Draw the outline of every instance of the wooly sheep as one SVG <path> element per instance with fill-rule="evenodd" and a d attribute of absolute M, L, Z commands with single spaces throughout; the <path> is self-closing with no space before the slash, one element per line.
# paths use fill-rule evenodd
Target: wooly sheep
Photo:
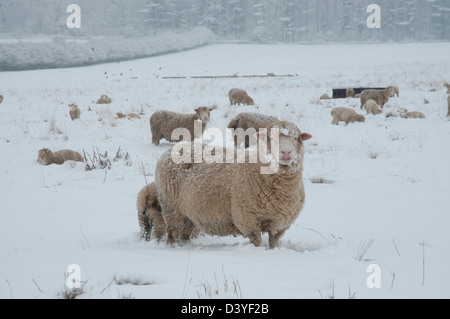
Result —
<path fill-rule="evenodd" d="M 329 95 L 325 93 L 326 94 L 323 94 L 320 98 L 320 100 L 329 100 L 330 99 Z"/>
<path fill-rule="evenodd" d="M 366 102 L 365 107 L 367 114 L 371 113 L 375 115 L 380 114 L 383 112 L 379 107 L 377 103 L 373 100 L 370 99 Z"/>
<path fill-rule="evenodd" d="M 333 120 L 331 124 L 336 125 L 338 125 L 342 120 L 347 126 L 349 123 L 360 122 L 365 122 L 365 117 L 362 115 L 358 114 L 352 109 L 344 107 L 337 107 L 332 110 L 331 113 Z"/>
<path fill-rule="evenodd" d="M 234 88 L 236 89 L 231 89 L 229 92 L 229 96 L 230 104 L 233 105 L 238 105 L 242 104 L 247 105 L 254 105 L 254 100 L 249 96 L 245 90 L 238 89 Z"/>
<path fill-rule="evenodd" d="M 48 165 L 55 164 L 60 165 L 67 161 L 71 161 L 84 162 L 83 158 L 80 153 L 70 150 L 64 150 L 53 152 L 48 149 L 44 148 L 38 151 L 38 157 L 37 161 L 43 165 Z"/>
<path fill-rule="evenodd" d="M 70 114 L 71 120 L 79 119 L 81 114 L 81 112 L 79 108 L 76 104 L 71 104 L 69 105 L 70 109 L 69 114 Z"/>
<path fill-rule="evenodd" d="M 346 97 L 353 97 L 355 96 L 355 92 L 353 88 L 347 88 L 346 91 Z"/>
<path fill-rule="evenodd" d="M 256 246 L 261 245 L 261 233 L 269 232 L 269 248 L 272 249 L 278 246 L 279 240 L 300 214 L 305 202 L 305 194 L 302 175 L 304 150 L 303 141 L 310 139 L 311 135 L 301 132 L 294 124 L 287 122 L 278 122 L 268 128 L 268 134 L 258 134 L 258 138 L 271 140 L 274 138 L 271 129 L 279 128 L 279 147 L 273 150 L 269 142 L 267 156 L 271 156 L 278 165 L 278 171 L 272 174 L 262 174 L 260 169 L 268 167 L 259 160 L 249 161 L 251 152 L 259 152 L 255 150 L 245 150 L 246 162 L 240 164 L 236 162 L 236 150 L 231 150 L 235 157 L 235 163 L 209 163 L 191 164 L 184 162 L 177 164 L 172 159 L 172 149 L 163 154 L 157 164 L 155 178 L 161 211 L 167 227 L 167 239 L 170 244 L 189 239 L 192 227 L 196 227 L 206 234 L 220 236 L 236 236 L 241 235 L 247 238 Z M 193 163 L 196 143 L 186 143 L 191 149 L 190 163 Z M 224 154 L 230 150 L 222 149 Z M 203 145 L 203 151 L 208 146 Z"/>
<path fill-rule="evenodd" d="M 390 97 L 394 97 L 396 95 L 398 98 L 399 96 L 399 88 L 396 86 L 390 86 L 387 88 L 391 90 L 391 94 Z"/>
<path fill-rule="evenodd" d="M 195 136 L 194 125 L 196 121 L 200 121 L 202 125 L 202 134 L 203 134 L 210 119 L 210 112 L 214 109 L 209 107 L 200 107 L 195 110 L 195 114 L 183 114 L 167 111 L 158 111 L 153 114 L 150 119 L 150 124 L 152 136 L 152 142 L 158 146 L 160 141 L 163 138 L 170 142 L 175 142 L 172 138 L 172 132 L 176 129 L 181 128 L 185 128 L 189 130 L 192 142 L 195 138 L 199 138 L 202 136 Z"/>
<path fill-rule="evenodd" d="M 447 116 L 449 116 L 450 118 L 450 94 L 447 99 L 448 107 L 448 112 Z"/>
<path fill-rule="evenodd" d="M 96 103 L 99 104 L 110 104 L 112 103 L 112 99 L 106 95 L 102 95 L 97 101 Z"/>
<path fill-rule="evenodd" d="M 446 82 L 445 81 L 444 85 L 447 89 L 447 93 L 450 94 L 450 84 Z"/>
<path fill-rule="evenodd" d="M 389 99 L 394 91 L 393 87 L 389 87 L 384 90 L 372 90 L 374 89 L 364 90 L 361 94 L 361 110 L 366 103 L 369 99 L 375 100 L 374 101 L 383 108 L 385 104 L 389 101 Z"/>
<path fill-rule="evenodd" d="M 4 96 L 0 95 L 0 105 L 3 101 L 3 97 Z"/>
<path fill-rule="evenodd" d="M 258 132 L 262 128 L 267 128 L 271 125 L 275 123 L 280 121 L 278 118 L 257 113 L 239 113 L 236 117 L 232 119 L 228 126 L 229 129 L 233 129 L 235 130 L 240 128 L 246 131 L 251 128 L 253 128 Z M 248 148 L 250 145 L 250 136 L 246 136 L 245 141 L 245 148 Z M 241 145 L 237 145 L 238 141 L 238 138 L 235 134 L 234 139 L 234 144 L 238 147 Z"/>
<path fill-rule="evenodd" d="M 154 236 L 158 241 L 162 239 L 166 232 L 166 228 L 164 220 L 161 214 L 161 210 L 157 198 L 156 183 L 152 183 L 142 188 L 140 192 L 138 193 L 136 205 L 138 214 L 138 220 L 140 228 L 140 235 L 142 239 L 146 241 L 150 241 L 153 228 L 154 230 Z"/>
<path fill-rule="evenodd" d="M 418 119 L 425 119 L 426 117 L 423 113 L 419 112 L 407 112 L 404 116 L 404 118 L 411 119 L 411 118 Z"/>

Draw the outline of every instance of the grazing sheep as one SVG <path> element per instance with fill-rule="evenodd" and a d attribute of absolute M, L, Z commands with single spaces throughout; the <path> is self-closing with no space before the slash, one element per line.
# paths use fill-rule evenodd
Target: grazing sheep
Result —
<path fill-rule="evenodd" d="M 355 92 L 353 88 L 347 88 L 346 91 L 346 97 L 353 97 L 355 96 Z"/>
<path fill-rule="evenodd" d="M 261 246 L 261 232 L 269 232 L 269 248 L 272 249 L 278 246 L 279 240 L 296 219 L 304 206 L 305 198 L 302 174 L 304 150 L 303 141 L 310 139 L 311 135 L 301 132 L 294 124 L 287 122 L 278 122 L 268 128 L 268 136 L 260 133 L 258 138 L 271 140 L 274 136 L 271 128 L 278 128 L 280 132 L 279 138 L 280 142 L 277 150 L 273 150 L 269 142 L 267 156 L 272 156 L 279 165 L 277 172 L 271 175 L 261 174 L 261 168 L 267 166 L 258 160 L 253 164 L 248 161 L 251 152 L 258 152 L 254 150 L 246 150 L 246 163 L 223 163 L 177 164 L 172 160 L 171 149 L 163 154 L 157 164 L 155 178 L 161 211 L 167 227 L 167 239 L 170 244 L 189 239 L 191 228 L 196 227 L 207 234 L 219 236 L 234 236 L 241 235 L 247 238 L 256 246 Z M 188 147 L 195 149 L 195 143 L 189 143 Z M 191 160 L 193 160 L 195 151 L 191 151 Z M 223 150 L 224 153 L 230 150 Z"/>
<path fill-rule="evenodd" d="M 396 86 L 390 86 L 387 88 L 391 90 L 391 94 L 390 97 L 394 97 L 396 94 L 398 98 L 399 96 L 399 88 Z"/>
<path fill-rule="evenodd" d="M 450 117 L 450 94 L 447 99 L 448 107 L 448 112 L 447 116 Z"/>
<path fill-rule="evenodd" d="M 81 114 L 81 112 L 79 108 L 75 103 L 69 105 L 70 109 L 69 113 L 71 118 L 71 120 L 79 119 Z"/>
<path fill-rule="evenodd" d="M 329 95 L 325 93 L 326 94 L 323 94 L 320 98 L 320 100 L 329 100 L 330 99 Z"/>
<path fill-rule="evenodd" d="M 242 104 L 247 105 L 254 105 L 254 100 L 250 97 L 248 95 L 246 91 L 244 90 L 238 89 L 234 88 L 236 89 L 231 89 L 229 92 L 229 96 L 230 104 L 233 105 L 238 105 Z"/>
<path fill-rule="evenodd" d="M 150 124 L 152 136 L 152 143 L 159 145 L 160 140 L 163 138 L 170 142 L 175 142 L 172 138 L 172 132 L 178 128 L 185 128 L 189 130 L 192 142 L 195 138 L 199 138 L 202 136 L 195 136 L 194 125 L 195 121 L 201 121 L 202 127 L 202 134 L 203 134 L 210 119 L 210 112 L 214 109 L 209 107 L 200 107 L 195 110 L 196 114 L 183 114 L 167 111 L 158 111 L 153 114 L 150 119 Z"/>
<path fill-rule="evenodd" d="M 243 129 L 243 131 L 247 131 L 248 129 L 253 128 L 258 131 L 262 128 L 267 128 L 272 124 L 280 121 L 278 118 L 257 113 L 240 113 L 229 123 L 228 128 L 235 130 L 239 128 Z M 250 145 L 250 136 L 245 136 L 245 148 L 248 148 Z M 234 144 L 239 148 L 238 141 L 238 136 L 234 135 Z"/>
<path fill-rule="evenodd" d="M 447 89 L 447 93 L 450 94 L 450 84 L 446 82 L 445 81 L 444 85 Z"/>
<path fill-rule="evenodd" d="M 338 108 L 334 108 L 331 112 L 332 117 L 333 115 L 333 120 L 331 124 L 336 125 L 338 125 L 342 120 L 347 126 L 349 123 L 360 122 L 365 122 L 365 117 L 362 115 L 358 114 L 352 109 L 344 107 L 336 107 Z"/>
<path fill-rule="evenodd" d="M 37 161 L 43 165 L 48 165 L 55 164 L 60 165 L 67 161 L 71 161 L 84 162 L 83 158 L 80 153 L 70 150 L 64 150 L 53 152 L 48 149 L 44 148 L 38 151 L 38 157 Z"/>
<path fill-rule="evenodd" d="M 407 112 L 404 116 L 404 118 L 411 119 L 409 118 L 420 119 L 425 119 L 426 117 L 423 113 L 419 112 Z"/>
<path fill-rule="evenodd" d="M 383 90 L 375 90 L 371 89 L 365 90 L 361 93 L 361 110 L 365 104 L 366 104 L 367 100 L 371 99 L 373 100 L 379 105 L 383 108 L 385 104 L 389 101 L 389 99 L 395 90 L 391 87 L 390 87 Z"/>
<path fill-rule="evenodd" d="M 375 115 L 380 114 L 383 112 L 379 107 L 377 103 L 373 100 L 370 99 L 366 102 L 365 107 L 367 114 L 371 113 Z"/>
<path fill-rule="evenodd" d="M 96 103 L 99 104 L 110 104 L 112 103 L 112 99 L 106 95 L 102 95 L 97 101 Z"/>
<path fill-rule="evenodd" d="M 117 112 L 116 114 L 117 118 L 121 119 L 127 117 L 129 118 L 127 119 L 141 119 L 141 117 L 137 114 L 134 113 L 124 114 L 120 112 Z"/>
<path fill-rule="evenodd" d="M 3 101 L 3 97 L 4 96 L 0 95 L 0 105 Z"/>
<path fill-rule="evenodd" d="M 154 236 L 158 241 L 162 239 L 166 232 L 166 228 L 164 220 L 161 214 L 161 210 L 157 198 L 156 183 L 152 183 L 142 188 L 140 192 L 138 193 L 136 205 L 138 214 L 138 220 L 140 228 L 140 235 L 142 239 L 146 241 L 150 241 L 152 229 L 154 228 Z"/>

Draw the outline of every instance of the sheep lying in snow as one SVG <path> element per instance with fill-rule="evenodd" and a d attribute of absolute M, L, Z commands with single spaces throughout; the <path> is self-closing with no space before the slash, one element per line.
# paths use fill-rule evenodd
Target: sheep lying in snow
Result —
<path fill-rule="evenodd" d="M 405 118 L 406 114 L 408 111 L 408 110 L 404 108 L 401 108 L 395 111 L 392 111 L 386 114 L 386 118 L 395 117 L 395 118 L 402 117 L 400 118 Z"/>
<path fill-rule="evenodd" d="M 329 100 L 330 99 L 329 95 L 325 93 L 326 94 L 323 94 L 320 98 L 320 100 Z"/>
<path fill-rule="evenodd" d="M 43 148 L 38 153 L 38 157 L 37 161 L 43 165 L 48 165 L 55 164 L 60 165 L 67 161 L 71 161 L 84 162 L 83 158 L 80 153 L 70 150 L 64 150 L 53 152 L 49 149 Z"/>
<path fill-rule="evenodd" d="M 333 120 L 331 124 L 336 125 L 338 125 L 342 120 L 347 126 L 349 123 L 360 122 L 365 122 L 365 117 L 362 115 L 358 114 L 352 109 L 344 107 L 337 107 L 332 110 L 331 113 Z"/>
<path fill-rule="evenodd" d="M 207 234 L 220 236 L 241 235 L 247 238 L 256 246 L 261 246 L 261 232 L 269 232 L 269 247 L 272 249 L 278 246 L 279 240 L 296 219 L 304 206 L 305 198 L 302 174 L 304 150 L 303 141 L 310 139 L 311 135 L 301 132 L 294 124 L 287 122 L 278 122 L 268 128 L 268 136 L 259 133 L 259 138 L 274 138 L 271 129 L 276 128 L 280 129 L 278 150 L 272 150 L 269 142 L 267 156 L 272 156 L 279 165 L 277 172 L 271 175 L 261 174 L 261 168 L 267 166 L 259 161 L 252 165 L 248 160 L 242 164 L 237 163 L 229 164 L 208 163 L 192 164 L 177 164 L 172 160 L 171 149 L 163 154 L 157 164 L 155 176 L 159 203 L 161 204 L 161 212 L 167 227 L 167 238 L 169 244 L 190 238 L 191 228 L 196 227 Z M 194 158 L 195 143 L 187 143 L 192 148 L 191 158 L 192 162 Z M 245 152 L 247 160 L 251 153 L 258 150 L 247 150 Z M 223 150 L 224 153 L 230 150 Z"/>
<path fill-rule="evenodd" d="M 375 115 L 380 114 L 383 112 L 379 107 L 377 103 L 373 100 L 369 99 L 364 106 L 367 112 L 367 114 L 371 113 Z"/>
<path fill-rule="evenodd" d="M 450 84 L 446 82 L 445 81 L 444 85 L 447 89 L 447 93 L 450 94 Z"/>
<path fill-rule="evenodd" d="M 389 99 L 394 91 L 393 87 L 389 87 L 384 90 L 372 90 L 374 89 L 364 90 L 361 94 L 361 109 L 362 109 L 366 102 L 370 99 L 374 100 L 375 102 L 383 108 L 385 104 L 389 101 Z"/>
<path fill-rule="evenodd" d="M 194 125 L 195 121 L 200 121 L 202 125 L 202 129 L 201 134 L 203 134 L 210 119 L 210 112 L 214 109 L 209 107 L 200 107 L 195 110 L 195 114 L 183 114 L 167 111 L 158 111 L 153 114 L 150 119 L 150 124 L 152 136 L 152 142 L 158 146 L 160 141 L 163 138 L 170 142 L 174 142 L 176 140 L 172 140 L 172 134 L 175 129 L 181 128 L 185 128 L 189 130 L 192 142 L 195 138 L 200 138 L 201 136 L 195 136 Z"/>
<path fill-rule="evenodd" d="M 229 92 L 229 96 L 230 104 L 233 105 L 238 105 L 242 104 L 247 105 L 254 105 L 254 102 L 252 98 L 248 96 L 247 92 L 244 90 L 238 89 L 234 88 L 236 89 L 231 89 Z"/>
<path fill-rule="evenodd" d="M 140 192 L 138 193 L 136 205 L 138 214 L 138 220 L 140 228 L 140 232 L 141 238 L 150 242 L 152 229 L 154 229 L 154 236 L 160 241 L 166 232 L 166 228 L 164 220 L 162 217 L 161 212 L 157 199 L 156 184 L 152 183 L 142 188 Z"/>
<path fill-rule="evenodd" d="M 420 119 L 425 119 L 426 117 L 423 113 L 419 112 L 407 112 L 404 116 L 404 118 L 411 119 L 409 118 Z"/>
<path fill-rule="evenodd" d="M 254 113 L 240 113 L 229 123 L 228 128 L 236 130 L 240 128 L 244 131 L 246 131 L 251 128 L 253 128 L 258 132 L 262 128 L 267 128 L 271 125 L 275 123 L 281 121 L 277 118 L 272 116 L 267 116 L 262 114 Z M 245 136 L 245 148 L 248 148 L 250 146 L 250 142 L 251 136 Z M 234 137 L 234 142 L 237 147 L 239 147 L 238 142 L 238 137 L 236 134 Z"/>
<path fill-rule="evenodd" d="M 112 99 L 106 95 L 102 95 L 97 101 L 96 103 L 99 104 L 110 104 L 112 103 Z"/>
<path fill-rule="evenodd" d="M 71 118 L 71 120 L 79 119 L 81 114 L 81 112 L 79 108 L 75 103 L 69 105 L 70 109 L 69 113 Z"/>
<path fill-rule="evenodd" d="M 353 97 L 355 96 L 355 92 L 353 88 L 347 88 L 346 91 L 346 97 Z"/>
<path fill-rule="evenodd" d="M 391 94 L 390 97 L 394 97 L 396 95 L 398 98 L 399 96 L 399 88 L 396 86 L 390 86 L 387 88 L 391 90 Z"/>
<path fill-rule="evenodd" d="M 3 101 L 3 97 L 4 96 L 0 95 L 0 105 Z"/>
<path fill-rule="evenodd" d="M 120 112 L 117 112 L 116 114 L 117 118 L 121 119 L 127 117 L 129 118 L 127 119 L 141 119 L 141 117 L 137 114 L 134 113 L 124 114 Z"/>

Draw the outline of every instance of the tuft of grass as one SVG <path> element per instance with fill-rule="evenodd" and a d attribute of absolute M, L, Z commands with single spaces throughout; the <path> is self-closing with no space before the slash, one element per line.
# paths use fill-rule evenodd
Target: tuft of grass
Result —
<path fill-rule="evenodd" d="M 359 245 L 356 256 L 356 260 L 368 262 L 372 260 L 364 258 L 365 255 L 375 241 L 374 237 L 373 239 L 372 237 L 369 241 L 361 243 Z"/>

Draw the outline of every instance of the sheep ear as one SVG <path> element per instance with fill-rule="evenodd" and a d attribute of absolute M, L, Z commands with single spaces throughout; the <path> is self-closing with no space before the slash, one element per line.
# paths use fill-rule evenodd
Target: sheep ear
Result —
<path fill-rule="evenodd" d="M 199 109 L 198 108 L 194 110 L 194 111 L 198 113 Z"/>
<path fill-rule="evenodd" d="M 301 136 L 302 140 L 305 141 L 306 141 L 312 138 L 312 135 L 311 135 L 307 133 L 302 133 Z"/>
<path fill-rule="evenodd" d="M 51 151 L 48 149 L 46 151 L 47 154 L 50 154 Z"/>
<path fill-rule="evenodd" d="M 210 110 L 210 112 L 214 110 L 215 109 L 211 107 L 209 110 Z"/>

